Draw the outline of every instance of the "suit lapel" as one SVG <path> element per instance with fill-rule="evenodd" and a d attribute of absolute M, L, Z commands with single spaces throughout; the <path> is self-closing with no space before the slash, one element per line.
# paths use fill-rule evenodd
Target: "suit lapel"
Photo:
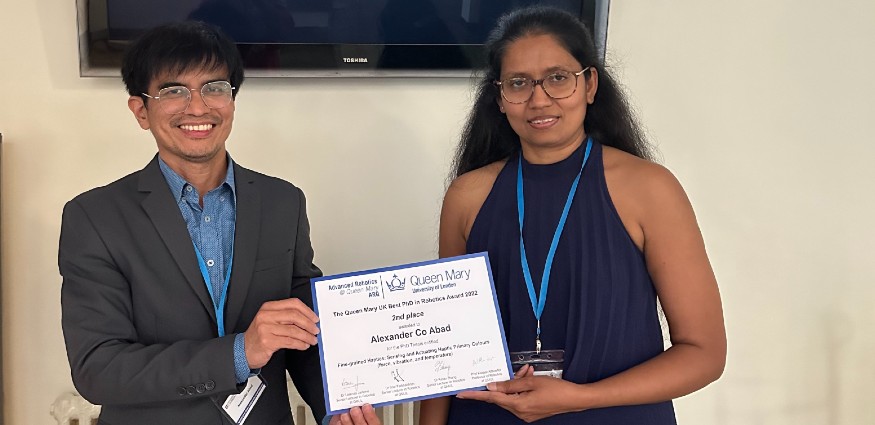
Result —
<path fill-rule="evenodd" d="M 143 207 L 186 280 L 191 287 L 215 323 L 216 317 L 211 298 L 198 267 L 193 245 L 184 220 L 170 191 L 157 163 L 157 155 L 141 173 L 138 185 L 140 192 L 151 192 L 142 202 Z"/>
<path fill-rule="evenodd" d="M 232 271 L 228 291 L 226 315 L 226 328 L 229 332 L 234 331 L 248 294 L 258 249 L 261 220 L 261 198 L 260 191 L 254 180 L 254 175 L 251 171 L 234 164 L 236 195 L 236 217 Z"/>

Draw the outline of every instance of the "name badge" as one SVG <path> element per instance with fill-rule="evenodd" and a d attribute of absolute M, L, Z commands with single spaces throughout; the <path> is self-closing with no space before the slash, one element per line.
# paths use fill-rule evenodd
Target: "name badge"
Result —
<path fill-rule="evenodd" d="M 534 351 L 516 352 L 510 353 L 510 357 L 512 361 L 512 367 L 515 372 L 525 365 L 531 365 L 534 370 L 534 376 L 547 376 L 561 379 L 563 375 L 564 350 L 542 350 L 539 352 Z"/>
<path fill-rule="evenodd" d="M 254 407 L 266 387 L 266 384 L 260 375 L 255 375 L 248 379 L 245 387 L 241 393 L 229 395 L 221 406 L 222 410 L 227 414 L 234 423 L 239 425 L 244 423 L 249 414 Z"/>

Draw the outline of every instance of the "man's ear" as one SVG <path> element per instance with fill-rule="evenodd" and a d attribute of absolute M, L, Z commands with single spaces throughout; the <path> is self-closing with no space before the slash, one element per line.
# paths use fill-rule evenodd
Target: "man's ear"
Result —
<path fill-rule="evenodd" d="M 143 99 L 138 96 L 130 96 L 128 102 L 129 108 L 134 115 L 142 129 L 147 130 L 150 128 L 148 117 L 148 110 Z"/>

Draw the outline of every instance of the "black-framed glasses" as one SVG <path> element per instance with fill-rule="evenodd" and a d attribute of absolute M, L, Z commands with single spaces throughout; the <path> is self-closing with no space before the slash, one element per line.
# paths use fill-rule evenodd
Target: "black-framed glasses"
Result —
<path fill-rule="evenodd" d="M 188 107 L 191 101 L 192 95 L 190 89 L 184 86 L 171 86 L 159 90 L 157 96 L 151 96 L 145 93 L 141 93 L 148 98 L 156 100 L 164 112 L 172 115 L 184 112 Z M 227 81 L 215 81 L 204 84 L 200 89 L 201 99 L 208 108 L 215 109 L 220 109 L 228 105 L 232 100 L 234 87 Z"/>
<path fill-rule="evenodd" d="M 592 67 L 587 67 L 578 72 L 571 72 L 559 70 L 538 80 L 522 77 L 515 77 L 493 82 L 500 88 L 502 97 L 509 103 L 520 104 L 527 102 L 534 93 L 535 86 L 540 85 L 548 96 L 554 99 L 561 99 L 568 98 L 576 92 L 578 77 Z"/>

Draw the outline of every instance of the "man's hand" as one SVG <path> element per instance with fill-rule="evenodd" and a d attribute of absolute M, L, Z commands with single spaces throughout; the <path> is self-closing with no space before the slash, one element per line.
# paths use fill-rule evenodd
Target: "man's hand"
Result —
<path fill-rule="evenodd" d="M 374 408 L 370 404 L 366 404 L 361 407 L 357 407 L 351 408 L 349 412 L 340 415 L 336 415 L 331 418 L 329 425 L 381 425 L 382 423 L 377 416 Z"/>
<path fill-rule="evenodd" d="M 256 369 L 264 366 L 275 352 L 281 349 L 288 349 L 305 350 L 317 343 L 316 335 L 320 332 L 316 324 L 319 319 L 313 311 L 297 298 L 292 298 L 283 300 L 267 302 L 262 305 L 249 327 L 244 334 L 245 353 L 250 369 Z"/>

